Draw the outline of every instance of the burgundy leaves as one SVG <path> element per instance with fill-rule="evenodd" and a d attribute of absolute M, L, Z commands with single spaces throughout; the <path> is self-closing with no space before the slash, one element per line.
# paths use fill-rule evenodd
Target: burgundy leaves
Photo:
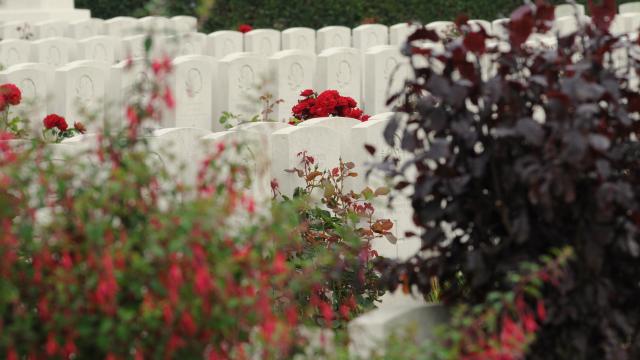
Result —
<path fill-rule="evenodd" d="M 534 31 L 545 32 L 551 28 L 551 24 L 554 18 L 554 7 L 540 0 L 535 5 L 529 4 L 522 5 L 512 13 L 508 26 L 509 32 L 509 39 L 513 47 L 518 48 L 527 41 L 529 37 Z"/>
<path fill-rule="evenodd" d="M 592 21 L 597 28 L 602 31 L 608 31 L 609 28 L 616 15 L 617 6 L 615 0 L 601 0 L 601 4 L 596 4 L 593 0 L 589 0 L 588 3 L 589 10 L 592 16 Z"/>

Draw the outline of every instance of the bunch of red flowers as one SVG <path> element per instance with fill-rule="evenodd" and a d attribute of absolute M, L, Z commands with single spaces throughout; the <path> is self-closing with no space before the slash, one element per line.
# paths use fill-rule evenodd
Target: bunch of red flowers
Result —
<path fill-rule="evenodd" d="M 308 89 L 303 91 L 300 95 L 303 99 L 299 101 L 292 109 L 294 119 L 290 120 L 290 124 L 294 125 L 300 122 L 313 118 L 335 116 L 353 118 L 364 122 L 369 119 L 369 115 L 365 115 L 363 111 L 357 107 L 357 103 L 352 97 L 341 96 L 337 90 L 326 90 L 318 95 L 313 89 Z"/>
<path fill-rule="evenodd" d="M 12 106 L 19 105 L 21 101 L 22 97 L 21 91 L 16 85 L 12 84 L 4 84 L 0 86 L 0 111 L 6 110 L 7 106 L 11 105 Z"/>
<path fill-rule="evenodd" d="M 52 134 L 54 142 L 60 142 L 66 138 L 72 137 L 79 134 L 83 134 L 87 131 L 85 126 L 80 122 L 75 122 L 74 127 L 70 129 L 65 118 L 56 114 L 49 114 L 44 118 L 43 123 L 44 127 L 43 132 L 46 140 L 48 134 Z"/>

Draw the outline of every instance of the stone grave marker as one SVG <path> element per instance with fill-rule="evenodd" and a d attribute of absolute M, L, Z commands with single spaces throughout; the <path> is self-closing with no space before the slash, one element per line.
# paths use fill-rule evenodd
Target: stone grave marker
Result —
<path fill-rule="evenodd" d="M 266 57 L 270 56 L 281 50 L 281 35 L 279 31 L 272 29 L 256 29 L 244 34 L 244 50 L 248 52 L 253 52 Z"/>
<path fill-rule="evenodd" d="M 314 29 L 303 27 L 296 27 L 287 29 L 282 32 L 282 49 L 285 50 L 296 49 L 301 50 L 312 53 L 316 53 L 316 32 Z"/>
<path fill-rule="evenodd" d="M 379 45 L 387 45 L 389 42 L 388 38 L 389 34 L 389 30 L 387 26 L 380 24 L 365 24 L 354 28 L 352 32 L 353 40 L 353 47 L 360 50 L 362 52 L 366 51 L 368 48 Z"/>
<path fill-rule="evenodd" d="M 303 90 L 313 88 L 316 56 L 312 53 L 299 50 L 283 50 L 270 57 L 268 61 L 269 69 L 269 74 L 273 76 L 274 81 L 271 85 L 273 88 L 271 92 L 276 99 L 281 99 L 285 102 L 277 105 L 273 114 L 272 114 L 276 121 L 288 120 L 291 116 L 291 109 L 296 104 L 300 94 Z"/>
<path fill-rule="evenodd" d="M 205 129 L 210 131 L 213 125 L 212 110 L 212 99 L 213 59 L 209 57 L 200 55 L 190 55 L 186 56 L 180 56 L 173 61 L 173 71 L 170 75 L 169 81 L 175 101 L 175 108 L 169 109 L 167 121 L 163 125 L 167 127 L 189 127 Z"/>
<path fill-rule="evenodd" d="M 77 59 L 77 49 L 78 45 L 76 40 L 68 38 L 56 37 L 58 38 L 48 38 L 31 42 L 31 53 L 30 57 L 31 61 L 46 64 L 56 68 L 64 65 Z"/>
<path fill-rule="evenodd" d="M 295 175 L 284 171 L 295 167 L 300 168 L 300 159 L 299 154 L 306 151 L 308 155 L 313 157 L 321 169 L 331 169 L 339 164 L 341 140 L 339 134 L 327 127 L 317 126 L 312 126 L 302 127 L 296 126 L 279 130 L 272 133 L 271 138 L 272 150 L 271 154 L 272 168 L 272 172 L 271 177 L 277 181 L 281 193 L 288 196 L 292 195 L 296 187 L 303 186 L 304 182 Z"/>
<path fill-rule="evenodd" d="M 98 36 L 89 37 L 82 40 L 78 41 L 78 60 L 92 60 L 105 62 L 111 64 L 115 63 L 116 59 L 117 50 L 121 45 L 119 39 L 109 36 L 100 35 Z"/>
<path fill-rule="evenodd" d="M 220 59 L 226 56 L 235 53 L 243 52 L 243 34 L 237 31 L 228 31 L 217 31 L 207 35 L 207 40 L 206 55 L 212 56 Z"/>
<path fill-rule="evenodd" d="M 61 116 L 65 117 L 68 123 L 71 124 L 76 121 L 82 121 L 92 133 L 103 127 L 105 108 L 105 97 L 107 77 L 109 73 L 109 66 L 105 63 L 85 60 L 73 62 L 57 69 L 55 73 L 55 82 L 56 90 L 54 93 L 54 112 Z M 96 119 L 92 121 L 87 121 L 87 113 Z"/>
<path fill-rule="evenodd" d="M 47 114 L 47 105 L 50 100 L 51 95 L 48 89 L 48 79 L 50 76 L 51 68 L 43 64 L 26 63 L 13 66 L 1 72 L 0 73 L 0 83 L 13 83 L 21 90 L 22 96 L 22 100 L 21 105 L 10 107 L 10 119 L 17 115 L 24 119 L 28 120 L 29 126 L 32 132 L 39 134 L 42 128 L 42 121 Z"/>
<path fill-rule="evenodd" d="M 394 104 L 386 105 L 387 101 L 391 95 L 399 91 L 403 88 L 405 81 L 410 74 L 410 66 L 407 57 L 403 56 L 397 46 L 387 45 L 383 45 L 370 48 L 365 52 L 364 77 L 364 109 L 367 114 L 379 114 L 391 110 Z"/>
<path fill-rule="evenodd" d="M 337 47 L 351 47 L 352 43 L 351 38 L 351 29 L 347 27 L 343 26 L 329 26 L 319 29 L 316 34 L 317 53 L 320 53 L 330 48 Z"/>
<path fill-rule="evenodd" d="M 28 62 L 29 60 L 31 49 L 31 44 L 28 40 L 11 39 L 0 41 L 0 64 L 3 68 L 7 68 L 14 65 Z"/>
<path fill-rule="evenodd" d="M 321 91 L 332 89 L 338 90 L 341 95 L 351 97 L 357 101 L 359 106 L 362 106 L 361 101 L 361 88 L 362 84 L 361 75 L 361 63 L 362 59 L 361 54 L 357 49 L 351 48 L 331 48 L 324 51 L 317 56 L 316 86 L 316 90 Z"/>
<path fill-rule="evenodd" d="M 70 23 L 67 28 L 66 36 L 72 38 L 79 40 L 93 37 L 97 36 L 104 35 L 105 31 L 105 21 L 101 19 L 95 18 L 90 18 L 92 19 L 78 21 Z"/>

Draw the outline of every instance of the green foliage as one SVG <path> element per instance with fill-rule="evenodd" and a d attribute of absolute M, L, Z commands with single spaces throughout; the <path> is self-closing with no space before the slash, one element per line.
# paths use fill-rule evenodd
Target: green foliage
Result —
<path fill-rule="evenodd" d="M 508 16 L 512 10 L 524 2 L 519 0 L 428 0 L 376 1 L 358 0 L 292 1 L 278 0 L 218 0 L 210 14 L 206 14 L 208 19 L 202 28 L 204 32 L 236 28 L 238 24 L 245 23 L 258 27 L 272 27 L 280 29 L 298 26 L 317 28 L 330 25 L 341 25 L 352 27 L 359 25 L 365 19 L 374 19 L 378 22 L 389 25 L 407 21 L 419 21 L 424 23 L 441 20 L 453 20 L 459 14 L 467 14 L 470 18 L 490 20 Z M 145 6 L 146 0 L 76 0 L 77 7 L 91 9 L 94 17 L 107 18 L 116 16 L 131 15 L 141 16 L 156 11 L 163 15 L 196 15 L 196 5 L 201 1 L 165 1 L 166 10 L 158 11 L 159 6 Z M 586 0 L 579 0 L 578 3 L 586 4 Z M 624 0 L 617 3 L 631 2 L 633 0 Z M 552 1 L 557 4 L 564 1 Z"/>

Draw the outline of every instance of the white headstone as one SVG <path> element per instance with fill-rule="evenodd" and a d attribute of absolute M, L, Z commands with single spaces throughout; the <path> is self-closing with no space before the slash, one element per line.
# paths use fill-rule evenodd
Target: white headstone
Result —
<path fill-rule="evenodd" d="M 214 60 L 208 56 L 191 55 L 176 58 L 173 62 L 173 71 L 170 77 L 170 85 L 175 101 L 175 107 L 169 111 L 169 117 L 164 125 L 167 127 L 190 127 L 211 130 L 213 125 L 212 110 L 212 85 Z"/>
<path fill-rule="evenodd" d="M 214 98 L 214 123 L 219 129 L 218 120 L 224 111 L 240 116 L 247 120 L 260 112 L 259 101 L 259 87 L 266 76 L 267 64 L 266 58 L 260 55 L 253 53 L 236 53 L 227 56 L 220 60 L 217 72 L 216 95 Z"/>
<path fill-rule="evenodd" d="M 178 37 L 179 52 L 177 53 L 181 56 L 186 55 L 205 55 L 206 51 L 207 41 L 207 35 L 202 33 L 192 32 L 187 33 L 181 33 Z"/>
<path fill-rule="evenodd" d="M 144 33 L 148 33 L 171 34 L 175 33 L 175 23 L 169 19 L 164 17 L 158 16 L 148 16 L 139 19 L 138 21 L 141 29 Z"/>
<path fill-rule="evenodd" d="M 123 61 L 111 67 L 108 80 L 107 107 L 108 118 L 106 122 L 110 127 L 118 129 L 126 122 L 126 110 L 128 106 L 137 103 L 145 103 L 151 95 L 150 81 L 152 77 L 150 70 L 145 64 L 144 59 L 134 59 Z"/>
<path fill-rule="evenodd" d="M 276 106 L 274 116 L 276 121 L 288 120 L 291 116 L 291 109 L 297 102 L 299 95 L 303 90 L 313 88 L 316 56 L 312 53 L 299 50 L 285 50 L 275 54 L 269 58 L 269 74 L 273 76 L 274 80 L 272 93 L 276 99 L 280 99 L 284 101 Z"/>
<path fill-rule="evenodd" d="M 321 169 L 330 169 L 339 165 L 340 153 L 340 136 L 334 131 L 325 127 L 299 127 L 297 126 L 276 131 L 271 135 L 272 151 L 271 155 L 272 163 L 272 178 L 276 180 L 279 186 L 280 192 L 285 195 L 291 196 L 296 187 L 303 186 L 304 182 L 295 175 L 284 171 L 293 168 L 301 168 L 299 154 L 306 151 L 308 155 L 313 157 L 317 165 L 318 163 Z"/>
<path fill-rule="evenodd" d="M 351 47 L 351 31 L 348 27 L 340 26 L 327 26 L 329 27 L 324 27 L 318 30 L 316 34 L 317 46 L 317 53 L 320 53 L 325 50 L 330 48 L 337 47 Z"/>
<path fill-rule="evenodd" d="M 91 15 L 89 10 L 84 10 L 74 9 L 74 0 L 4 0 L 0 5 L 0 22 L 12 21 L 18 19 L 32 24 L 37 22 L 55 19 L 64 19 L 68 21 L 76 21 L 89 19 Z"/>
<path fill-rule="evenodd" d="M 3 68 L 7 68 L 13 65 L 24 63 L 28 62 L 29 60 L 31 49 L 31 42 L 24 40 L 10 39 L 0 41 L 0 64 Z"/>
<path fill-rule="evenodd" d="M 243 52 L 243 34 L 237 31 L 217 31 L 208 35 L 206 55 L 212 56 L 217 58 L 221 58 L 234 53 Z"/>
<path fill-rule="evenodd" d="M 167 128 L 154 131 L 152 136 L 147 137 L 150 149 L 154 153 L 158 155 L 163 165 L 172 179 L 183 184 L 190 185 L 195 185 L 198 172 L 206 155 L 200 143 L 201 138 L 210 134 L 208 130 L 197 128 Z"/>
<path fill-rule="evenodd" d="M 31 43 L 32 47 L 31 52 L 31 60 L 34 62 L 38 62 L 47 64 L 55 68 L 62 66 L 76 59 L 77 57 L 77 41 L 73 39 L 60 37 L 58 38 L 48 38 L 41 40 L 34 41 Z"/>
<path fill-rule="evenodd" d="M 198 21 L 196 17 L 190 16 L 175 16 L 170 19 L 174 24 L 175 30 L 179 33 L 184 33 L 197 32 Z"/>
<path fill-rule="evenodd" d="M 397 46 L 385 45 L 369 48 L 365 53 L 364 78 L 364 109 L 367 114 L 379 114 L 390 110 L 394 105 L 385 105 L 391 95 L 396 93 L 402 89 L 406 80 L 410 73 L 410 66 L 407 58 L 401 54 Z"/>
<path fill-rule="evenodd" d="M 296 49 L 306 51 L 312 53 L 316 53 L 316 33 L 314 29 L 302 27 L 296 27 L 287 29 L 282 32 L 282 49 L 285 50 Z"/>
<path fill-rule="evenodd" d="M 428 24 L 426 26 L 427 29 L 433 30 L 442 38 L 450 37 L 457 29 L 455 23 L 448 21 L 436 21 Z"/>
<path fill-rule="evenodd" d="M 354 28 L 352 33 L 353 37 L 353 47 L 363 52 L 368 48 L 379 45 L 386 45 L 389 43 L 388 38 L 389 30 L 387 26 L 380 24 L 365 24 Z"/>
<path fill-rule="evenodd" d="M 11 112 L 10 117 L 17 115 L 24 119 L 28 120 L 31 129 L 39 132 L 42 128 L 42 121 L 47 114 L 47 106 L 50 95 L 48 91 L 48 78 L 50 75 L 50 68 L 42 64 L 25 63 L 13 66 L 1 72 L 0 73 L 0 83 L 11 83 L 16 85 L 21 90 L 22 96 L 22 100 L 21 104 L 15 107 L 11 107 Z"/>
<path fill-rule="evenodd" d="M 271 199 L 270 181 L 271 179 L 269 152 L 265 150 L 269 148 L 269 135 L 255 131 L 232 130 L 230 131 L 217 132 L 206 136 L 201 139 L 206 153 L 211 153 L 215 152 L 218 144 L 222 143 L 225 147 L 225 153 L 222 159 L 235 163 L 239 163 L 246 166 L 250 172 L 249 177 L 251 180 L 251 187 L 248 193 L 258 202 L 263 204 Z"/>
<path fill-rule="evenodd" d="M 351 135 L 351 128 L 361 123 L 359 120 L 343 117 L 324 117 L 322 118 L 315 118 L 304 121 L 298 124 L 297 127 L 324 127 L 333 130 L 340 137 L 340 156 L 345 161 L 353 161 L 349 158 L 353 156 L 349 151 L 354 140 Z"/>
<path fill-rule="evenodd" d="M 270 56 L 281 50 L 281 35 L 279 31 L 272 29 L 256 29 L 244 34 L 244 49 L 248 52 L 253 52 L 265 56 Z"/>
<path fill-rule="evenodd" d="M 583 5 L 577 4 L 560 4 L 555 7 L 555 17 L 557 18 L 561 17 L 570 16 L 575 17 L 576 15 L 583 16 L 585 15 L 585 9 Z M 621 5 L 621 7 L 625 5 Z"/>
<path fill-rule="evenodd" d="M 104 21 L 104 27 L 105 35 L 121 38 L 134 35 L 139 31 L 138 20 L 132 17 L 127 17 L 122 16 L 109 19 Z"/>
<path fill-rule="evenodd" d="M 95 18 L 90 18 L 92 19 L 78 21 L 70 23 L 67 28 L 67 32 L 66 36 L 79 40 L 101 35 L 105 34 L 105 21 L 101 19 Z"/>
<path fill-rule="evenodd" d="M 469 20 L 468 23 L 471 28 L 472 31 L 478 31 L 482 28 L 487 34 L 491 34 L 492 32 L 492 26 L 491 22 L 484 20 L 478 19 L 474 19 L 476 20 Z"/>
<path fill-rule="evenodd" d="M 55 82 L 56 90 L 54 94 L 55 101 L 54 112 L 66 118 L 69 123 L 80 121 L 86 124 L 88 129 L 93 132 L 103 126 L 102 122 L 104 118 L 105 108 L 105 99 L 106 83 L 109 72 L 109 66 L 105 63 L 93 61 L 76 61 L 57 69 L 55 73 Z M 86 115 L 87 113 L 95 116 L 96 122 L 92 123 L 87 123 Z"/>
<path fill-rule="evenodd" d="M 32 25 L 24 21 L 8 21 L 0 24 L 0 38 L 5 40 L 12 39 L 31 40 L 35 38 L 34 30 Z"/>
<path fill-rule="evenodd" d="M 356 49 L 350 48 L 331 48 L 324 51 L 317 56 L 316 85 L 316 90 L 321 91 L 332 89 L 339 91 L 341 95 L 351 97 L 357 101 L 359 106 L 361 106 L 361 61 L 362 57 L 360 52 Z"/>
<path fill-rule="evenodd" d="M 384 139 L 383 134 L 394 113 L 384 113 L 371 117 L 368 121 L 355 125 L 351 130 L 351 136 L 353 140 L 349 149 L 353 156 L 353 160 L 360 174 L 364 175 L 373 162 L 380 162 L 390 155 L 404 160 L 407 156 L 398 146 L 394 148 L 389 146 Z M 375 203 L 377 217 L 391 219 L 395 225 L 392 231 L 399 241 L 394 246 L 385 239 L 374 242 L 374 248 L 384 256 L 405 259 L 409 256 L 414 254 L 420 246 L 420 240 L 416 238 L 407 238 L 403 235 L 409 230 L 419 235 L 419 230 L 412 221 L 413 211 L 410 201 L 406 194 L 397 193 L 396 189 L 392 190 L 395 198 L 391 209 L 387 208 L 388 200 L 382 200 Z M 361 176 L 356 179 L 356 189 L 367 186 L 373 189 L 387 185 L 385 175 L 378 171 L 373 171 L 368 178 Z M 372 145 L 376 150 L 373 157 L 365 149 L 365 145 Z M 396 143 L 399 145 L 400 135 L 396 134 Z"/>
<path fill-rule="evenodd" d="M 143 34 L 125 37 L 122 42 L 122 55 L 123 57 L 118 60 L 124 60 L 130 58 L 138 58 L 145 57 L 146 53 L 145 48 L 147 40 L 149 36 Z M 152 39 L 149 55 L 151 59 L 157 59 L 164 56 L 172 57 L 177 52 L 178 41 L 167 36 L 157 35 L 159 36 L 153 36 Z"/>
<path fill-rule="evenodd" d="M 68 21 L 60 20 L 46 20 L 48 21 L 39 22 L 33 25 L 34 34 L 36 39 L 44 39 L 54 37 L 62 37 L 66 36 L 67 32 L 67 28 L 69 25 Z"/>
<path fill-rule="evenodd" d="M 632 2 L 628 3 L 622 4 L 619 7 L 619 12 L 620 14 L 631 13 L 640 13 L 640 2 Z"/>
<path fill-rule="evenodd" d="M 120 39 L 108 36 L 100 35 L 98 36 L 91 37 L 78 41 L 78 59 L 83 60 L 91 60 L 100 61 L 112 64 L 116 61 L 116 51 L 121 45 L 115 45 L 120 43 Z"/>
<path fill-rule="evenodd" d="M 492 22 L 492 33 L 500 39 L 505 40 L 507 40 L 509 37 L 508 25 L 510 21 L 507 17 L 502 19 L 497 19 Z"/>
<path fill-rule="evenodd" d="M 397 46 L 404 44 L 409 36 L 416 30 L 416 26 L 412 25 L 408 23 L 399 23 L 389 27 L 389 44 Z"/>

